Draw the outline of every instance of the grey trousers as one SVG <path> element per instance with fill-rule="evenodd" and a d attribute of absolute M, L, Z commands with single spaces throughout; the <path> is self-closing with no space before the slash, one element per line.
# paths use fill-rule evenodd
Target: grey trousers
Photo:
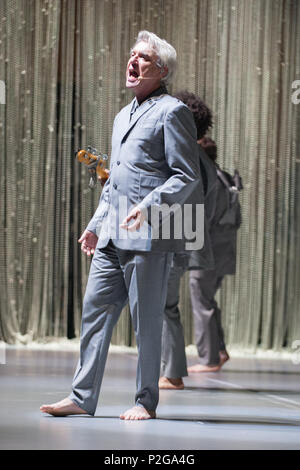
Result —
<path fill-rule="evenodd" d="M 215 270 L 196 270 L 190 272 L 190 290 L 194 321 L 195 341 L 198 352 L 200 363 L 206 365 L 218 365 L 220 360 L 219 352 L 225 349 L 224 335 L 221 322 L 221 312 L 214 298 L 216 293 L 222 282 L 223 276 L 219 276 Z"/>
<path fill-rule="evenodd" d="M 166 299 L 167 283 L 172 257 L 171 253 L 138 252 L 118 250 L 111 241 L 105 248 L 96 250 L 92 260 L 88 281 L 84 298 L 81 331 L 80 356 L 72 384 L 72 391 L 69 398 L 89 414 L 94 415 L 97 405 L 106 361 L 113 328 L 117 321 L 123 308 L 129 299 L 130 308 L 138 349 L 138 358 L 135 403 L 151 411 L 157 408 L 159 394 L 158 383 L 160 371 L 163 311 Z"/>
<path fill-rule="evenodd" d="M 182 324 L 180 318 L 180 312 L 178 307 L 180 282 L 181 278 L 185 271 L 185 268 L 180 266 L 172 266 L 170 272 L 168 283 L 167 298 L 164 312 L 162 341 L 162 350 L 161 375 L 170 378 L 180 378 L 188 375 L 187 368 L 187 364 L 185 350 L 184 333 Z"/>

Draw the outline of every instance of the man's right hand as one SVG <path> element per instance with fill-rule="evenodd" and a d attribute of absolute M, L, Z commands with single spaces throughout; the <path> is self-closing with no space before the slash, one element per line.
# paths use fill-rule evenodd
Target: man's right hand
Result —
<path fill-rule="evenodd" d="M 92 254 L 94 254 L 98 239 L 97 234 L 96 236 L 93 232 L 86 230 L 85 230 L 77 242 L 81 243 L 81 250 L 89 256 Z"/>

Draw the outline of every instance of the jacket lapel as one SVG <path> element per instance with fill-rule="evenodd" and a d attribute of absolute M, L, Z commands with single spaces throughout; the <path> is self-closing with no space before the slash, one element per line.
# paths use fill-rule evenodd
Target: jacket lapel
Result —
<path fill-rule="evenodd" d="M 156 104 L 155 100 L 154 99 L 150 99 L 140 105 L 133 115 L 131 121 L 130 118 L 131 107 L 132 106 L 128 107 L 127 114 L 127 116 L 125 116 L 126 121 L 128 124 L 127 128 L 125 125 L 123 129 L 122 128 L 121 142 L 123 142 L 126 138 L 128 134 L 132 129 L 140 118 Z"/>

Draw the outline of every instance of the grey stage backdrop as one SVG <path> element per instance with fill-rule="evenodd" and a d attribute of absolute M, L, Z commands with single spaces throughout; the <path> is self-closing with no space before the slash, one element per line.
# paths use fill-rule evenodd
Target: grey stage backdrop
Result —
<path fill-rule="evenodd" d="M 230 171 L 237 167 L 243 176 L 245 188 L 242 195 L 243 225 L 239 235 L 237 275 L 227 279 L 219 295 L 222 308 L 225 333 L 229 345 L 242 348 L 291 348 L 294 340 L 300 339 L 299 307 L 300 301 L 300 253 L 299 158 L 300 104 L 292 103 L 293 82 L 300 78 L 300 1 L 294 0 L 0 0 L 0 79 L 6 86 L 6 104 L 0 103 L 1 236 L 0 241 L 0 330 L 2 339 L 11 342 L 79 334 L 81 307 L 90 261 L 81 254 L 77 240 L 97 206 L 100 187 L 92 193 L 87 187 L 88 179 L 86 171 L 74 158 L 74 149 L 92 144 L 103 151 L 110 152 L 110 139 L 114 115 L 133 97 L 125 88 L 124 72 L 130 48 L 139 30 L 148 29 L 165 38 L 174 45 L 178 52 L 179 70 L 171 92 L 184 88 L 202 95 L 215 114 L 212 136 L 218 144 L 220 165 Z M 186 277 L 181 286 L 181 307 L 187 345 L 194 340 L 188 287 Z M 128 311 L 124 311 L 114 334 L 112 343 L 129 345 L 134 343 Z"/>

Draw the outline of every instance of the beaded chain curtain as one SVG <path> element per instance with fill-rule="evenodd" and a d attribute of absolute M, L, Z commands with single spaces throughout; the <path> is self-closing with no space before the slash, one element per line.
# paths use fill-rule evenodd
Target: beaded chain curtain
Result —
<path fill-rule="evenodd" d="M 176 48 L 178 55 L 178 71 L 170 92 L 186 89 L 200 95 L 214 112 L 214 126 L 210 135 L 217 141 L 219 165 L 232 172 L 236 167 L 243 177 L 244 189 L 241 195 L 243 222 L 238 239 L 237 274 L 227 278 L 218 296 L 223 314 L 223 324 L 228 345 L 239 348 L 290 348 L 293 341 L 300 338 L 300 211 L 299 198 L 300 179 L 299 160 L 300 106 L 291 101 L 293 81 L 300 79 L 300 2 L 294 0 L 0 0 L 0 80 L 5 83 L 6 99 L 0 105 L 0 194 L 1 237 L 0 242 L 0 336 L 6 343 L 26 342 L 47 337 L 73 337 L 79 335 L 82 303 L 90 262 L 81 252 L 77 241 L 97 206 L 101 186 L 92 191 L 88 187 L 89 178 L 85 168 L 75 160 L 74 151 L 89 144 L 109 154 L 113 119 L 117 112 L 133 98 L 125 86 L 124 74 L 130 49 L 139 30 L 147 29 L 166 39 Z M 193 342 L 193 327 L 187 275 L 181 285 L 181 309 L 187 345 Z M 128 308 L 125 308 L 111 340 L 114 344 L 133 345 L 134 341 Z"/>

